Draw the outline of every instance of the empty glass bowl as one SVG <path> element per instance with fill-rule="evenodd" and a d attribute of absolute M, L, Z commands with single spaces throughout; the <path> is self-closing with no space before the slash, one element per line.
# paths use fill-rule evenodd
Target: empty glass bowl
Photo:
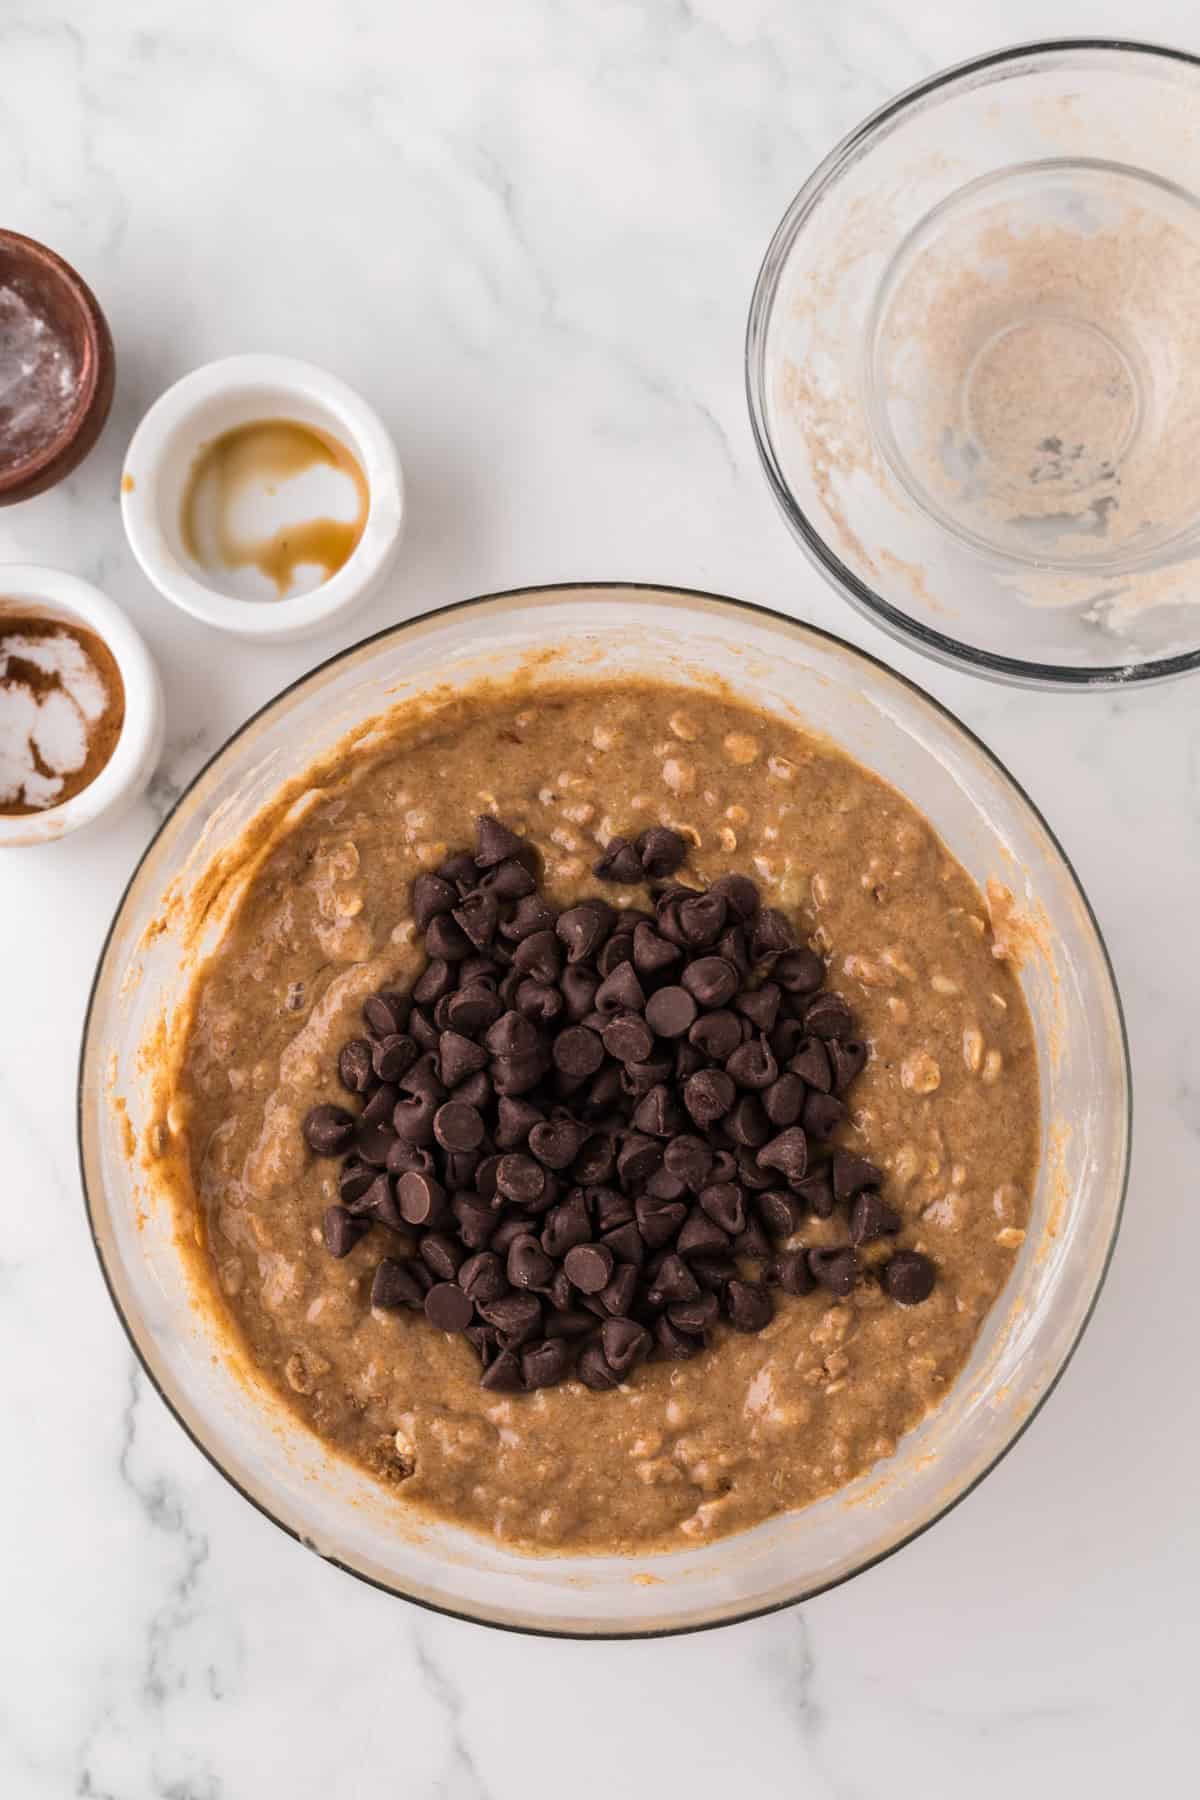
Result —
<path fill-rule="evenodd" d="M 769 248 L 751 301 L 746 373 L 753 429 L 773 491 L 796 535 L 836 587 L 888 631 L 943 661 L 991 676 L 1044 686 L 1095 687 L 1179 675 L 1200 663 L 1200 190 L 1200 62 L 1172 50 L 1107 42 L 1061 42 L 1010 49 L 940 74 L 881 109 L 830 154 L 792 203 Z"/>
<path fill-rule="evenodd" d="M 81 1159 L 92 1230 L 114 1302 L 150 1379 L 202 1451 L 253 1504 L 313 1551 L 387 1590 L 457 1615 L 515 1629 L 580 1636 L 654 1635 L 737 1620 L 804 1598 L 859 1571 L 923 1531 L 979 1481 L 1024 1428 L 1061 1373 L 1094 1305 L 1116 1232 L 1127 1168 L 1129 1087 L 1121 1012 L 1104 946 L 1071 868 L 1040 815 L 988 750 L 921 691 L 838 639 L 739 602 L 661 589 L 587 585 L 475 600 L 393 628 L 331 660 L 281 694 L 230 740 L 182 797 L 132 878 L 102 954 L 85 1029 L 79 1100 Z M 152 1115 L 138 1051 L 157 1020 L 179 1003 L 189 975 L 177 908 L 163 907 L 164 894 L 183 895 L 278 790 L 344 737 L 410 696 L 521 670 L 547 682 L 645 676 L 673 679 L 703 694 L 726 685 L 769 713 L 828 735 L 911 797 L 978 882 L 1003 881 L 1032 925 L 1022 978 L 1034 1021 L 1041 1065 L 1042 1165 L 1029 1232 L 1010 1283 L 988 1316 L 972 1357 L 942 1406 L 867 1476 L 811 1507 L 706 1547 L 635 1557 L 529 1557 L 443 1524 L 420 1522 L 358 1469 L 334 1459 L 274 1397 L 233 1366 L 204 1309 L 194 1306 L 171 1214 L 129 1159 L 128 1130 L 140 1141 Z"/>

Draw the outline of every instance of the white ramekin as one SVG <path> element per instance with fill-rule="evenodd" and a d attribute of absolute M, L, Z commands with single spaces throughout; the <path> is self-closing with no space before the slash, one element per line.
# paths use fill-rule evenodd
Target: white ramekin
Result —
<path fill-rule="evenodd" d="M 95 633 L 107 646 L 117 663 L 124 689 L 125 717 L 113 755 L 90 784 L 62 804 L 23 816 L 0 816 L 0 848 L 46 843 L 88 826 L 105 814 L 110 819 L 125 809 L 143 792 L 157 764 L 162 746 L 164 711 L 159 675 L 142 639 L 122 610 L 98 588 L 70 573 L 38 565 L 0 564 L 0 614 L 38 616 L 77 624 Z"/>
<path fill-rule="evenodd" d="M 315 365 L 281 356 L 245 353 L 205 365 L 179 380 L 156 401 L 138 426 L 125 459 L 121 498 L 124 526 L 132 549 L 145 574 L 164 596 L 202 622 L 249 639 L 277 642 L 311 635 L 360 604 L 391 568 L 398 550 L 405 518 L 403 475 L 392 439 L 375 411 L 348 385 Z M 182 540 L 181 518 L 186 486 L 202 446 L 224 432 L 252 422 L 282 417 L 319 428 L 343 441 L 362 466 L 370 497 L 363 534 L 345 565 L 311 593 L 260 602 L 222 593 L 193 573 Z"/>

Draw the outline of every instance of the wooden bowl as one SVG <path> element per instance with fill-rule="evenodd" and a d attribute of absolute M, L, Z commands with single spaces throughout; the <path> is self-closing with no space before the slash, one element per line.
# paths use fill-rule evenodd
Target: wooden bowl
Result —
<path fill-rule="evenodd" d="M 92 449 L 109 415 L 115 384 L 115 353 L 110 328 L 92 291 L 72 267 L 48 247 L 16 232 L 0 230 L 0 295 L 8 288 L 40 317 L 70 351 L 76 373 L 73 393 L 66 413 L 50 434 L 33 432 L 28 452 L 12 455 L 0 429 L 0 505 L 13 504 L 47 490 L 68 475 Z"/>

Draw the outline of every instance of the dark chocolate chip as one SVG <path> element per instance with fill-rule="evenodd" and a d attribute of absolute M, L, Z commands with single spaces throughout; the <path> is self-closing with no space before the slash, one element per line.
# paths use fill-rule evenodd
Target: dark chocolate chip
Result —
<path fill-rule="evenodd" d="M 820 1094 L 828 1094 L 833 1084 L 833 1072 L 829 1066 L 829 1053 L 818 1037 L 804 1037 L 794 1049 L 788 1065 L 794 1075 L 799 1075 L 807 1087 L 815 1087 Z"/>
<path fill-rule="evenodd" d="M 616 1169 L 616 1149 L 610 1134 L 598 1131 L 587 1137 L 582 1144 L 573 1164 L 573 1172 L 577 1180 L 585 1184 L 603 1183 L 612 1178 Z"/>
<path fill-rule="evenodd" d="M 570 1366 L 571 1354 L 566 1344 L 560 1338 L 549 1338 L 539 1343 L 533 1344 L 524 1349 L 521 1356 L 521 1368 L 525 1389 L 529 1391 L 554 1385 L 563 1379 Z"/>
<path fill-rule="evenodd" d="M 413 1265 L 385 1257 L 376 1268 L 371 1288 L 370 1305 L 383 1310 L 394 1310 L 399 1308 L 420 1309 L 424 1305 L 425 1289 L 414 1272 Z"/>
<path fill-rule="evenodd" d="M 509 903 L 519 900 L 535 890 L 537 882 L 530 870 L 514 857 L 498 863 L 481 873 L 479 886 L 503 902 Z"/>
<path fill-rule="evenodd" d="M 646 1021 L 654 1033 L 665 1039 L 679 1038 L 687 1033 L 697 1017 L 697 1004 L 692 994 L 683 986 L 669 985 L 660 989 L 647 1000 L 645 1010 Z"/>
<path fill-rule="evenodd" d="M 528 1146 L 530 1153 L 546 1167 L 556 1171 L 563 1170 L 572 1164 L 581 1144 L 584 1133 L 583 1128 L 570 1116 L 561 1116 L 536 1124 L 529 1133 Z"/>
<path fill-rule="evenodd" d="M 772 980 L 756 988 L 746 989 L 736 996 L 734 1002 L 735 1009 L 749 1019 L 760 1032 L 768 1033 L 775 1027 L 780 1005 L 780 990 Z"/>
<path fill-rule="evenodd" d="M 790 1072 L 785 1072 L 766 1088 L 761 1096 L 764 1111 L 769 1121 L 778 1129 L 785 1128 L 796 1123 L 801 1116 L 806 1090 L 805 1084 L 799 1076 Z"/>
<path fill-rule="evenodd" d="M 663 1314 L 654 1322 L 654 1337 L 660 1353 L 665 1359 L 679 1361 L 688 1359 L 698 1354 L 704 1347 L 704 1337 L 683 1332 L 671 1322 L 667 1315 Z"/>
<path fill-rule="evenodd" d="M 478 951 L 485 951 L 494 938 L 499 921 L 500 910 L 498 901 L 494 895 L 484 890 L 477 890 L 464 898 L 461 905 L 454 910 L 451 916 Z"/>
<path fill-rule="evenodd" d="M 630 1265 L 631 1269 L 639 1269 L 646 1256 L 646 1242 L 633 1220 L 629 1219 L 620 1226 L 613 1226 L 612 1231 L 604 1231 L 603 1241 L 620 1263 Z"/>
<path fill-rule="evenodd" d="M 730 1110 L 736 1100 L 736 1089 L 733 1080 L 721 1070 L 701 1070 L 687 1079 L 683 1091 L 684 1104 L 693 1121 L 702 1131 L 713 1124 Z"/>
<path fill-rule="evenodd" d="M 649 1137 L 631 1132 L 626 1137 L 618 1153 L 617 1162 L 618 1175 L 625 1186 L 631 1187 L 643 1181 L 662 1164 L 662 1145 Z"/>
<path fill-rule="evenodd" d="M 414 921 L 418 931 L 424 932 L 436 916 L 451 912 L 458 902 L 458 893 L 454 884 L 426 871 L 414 879 L 411 890 L 411 902 Z"/>
<path fill-rule="evenodd" d="M 718 1183 L 706 1187 L 699 1193 L 699 1203 L 705 1212 L 723 1231 L 732 1237 L 745 1232 L 747 1225 L 745 1198 L 741 1189 L 733 1183 Z"/>
<path fill-rule="evenodd" d="M 834 1198 L 829 1168 L 825 1166 L 815 1171 L 796 1184 L 794 1190 L 797 1196 L 813 1215 L 822 1220 L 832 1216 L 834 1209 Z"/>
<path fill-rule="evenodd" d="M 828 1043 L 829 1060 L 832 1066 L 834 1091 L 840 1094 L 848 1088 L 865 1066 L 868 1056 L 867 1046 L 859 1040 L 833 1040 Z"/>
<path fill-rule="evenodd" d="M 393 1230 L 402 1230 L 405 1224 L 397 1204 L 392 1180 L 387 1173 L 379 1173 L 366 1192 L 351 1210 L 365 1218 L 369 1218 Z"/>
<path fill-rule="evenodd" d="M 507 1277 L 514 1288 L 535 1290 L 547 1288 L 553 1277 L 554 1267 L 535 1236 L 527 1231 L 515 1239 L 508 1249 L 506 1265 Z"/>
<path fill-rule="evenodd" d="M 670 1079 L 673 1073 L 673 1065 L 669 1057 L 653 1057 L 646 1062 L 625 1064 L 618 1073 L 621 1090 L 627 1095 L 640 1097 L 648 1093 L 653 1087 L 664 1084 Z"/>
<path fill-rule="evenodd" d="M 549 932 L 557 952 L 557 940 L 554 936 L 555 914 L 553 910 L 541 896 L 535 893 L 524 897 L 517 904 L 510 919 L 503 923 L 500 928 L 501 936 L 513 943 L 519 943 L 533 936 Z"/>
<path fill-rule="evenodd" d="M 561 1015 L 564 1009 L 564 1000 L 560 989 L 547 982 L 524 976 L 515 992 L 515 1010 L 535 1024 L 549 1024 Z"/>
<path fill-rule="evenodd" d="M 705 1054 L 721 1062 L 738 1048 L 742 1041 L 740 1021 L 735 1013 L 725 1010 L 717 1010 L 702 1016 L 696 1020 L 689 1032 L 689 1042 Z"/>
<path fill-rule="evenodd" d="M 346 1150 L 355 1134 L 357 1121 L 355 1116 L 342 1107 L 330 1104 L 323 1104 L 315 1107 L 308 1113 L 303 1122 L 303 1135 L 310 1149 L 319 1156 L 336 1156 Z"/>
<path fill-rule="evenodd" d="M 597 1391 L 611 1390 L 619 1385 L 620 1377 L 608 1364 L 600 1342 L 594 1342 L 585 1346 L 579 1357 L 576 1372 L 580 1381 L 590 1389 Z M 611 877 L 619 880 L 624 877 Z"/>
<path fill-rule="evenodd" d="M 686 840 L 667 827 L 655 826 L 641 833 L 636 840 L 635 847 L 645 874 L 652 879 L 660 879 L 674 874 L 684 862 L 687 852 Z"/>
<path fill-rule="evenodd" d="M 779 956 L 772 965 L 772 980 L 790 994 L 806 995 L 818 992 L 825 978 L 825 965 L 819 954 L 807 947 L 798 947 Z"/>
<path fill-rule="evenodd" d="M 497 1125 L 495 1133 L 495 1143 L 500 1150 L 513 1149 L 527 1141 L 531 1128 L 545 1121 L 541 1110 L 530 1102 L 519 1098 L 503 1095 L 497 1102 Z"/>
<path fill-rule="evenodd" d="M 733 964 L 721 956 L 706 956 L 689 963 L 682 973 L 681 983 L 703 1008 L 712 1009 L 725 1007 L 739 989 L 739 972 Z"/>
<path fill-rule="evenodd" d="M 607 979 L 611 975 L 623 964 L 629 964 L 632 968 L 632 935 L 628 933 L 614 933 L 602 947 L 595 960 L 595 965 L 600 976 Z"/>
<path fill-rule="evenodd" d="M 664 1167 L 693 1192 L 697 1192 L 705 1185 L 713 1165 L 713 1150 L 705 1140 L 693 1134 L 680 1134 L 667 1145 L 664 1154 Z"/>
<path fill-rule="evenodd" d="M 883 1173 L 877 1166 L 847 1150 L 838 1148 L 834 1151 L 832 1159 L 832 1180 L 835 1199 L 843 1203 L 848 1202 L 865 1189 L 877 1189 L 882 1185 Z"/>
<path fill-rule="evenodd" d="M 693 1337 L 701 1336 L 716 1322 L 720 1308 L 718 1297 L 712 1292 L 698 1292 L 694 1298 L 682 1300 L 668 1307 L 666 1316 L 673 1327 Z"/>
<path fill-rule="evenodd" d="M 467 893 L 477 882 L 477 869 L 474 857 L 469 851 L 464 850 L 455 853 L 445 859 L 438 867 L 435 872 L 438 877 L 454 886 L 458 894 Z"/>
<path fill-rule="evenodd" d="M 804 1022 L 807 1033 L 822 1040 L 844 1038 L 849 1035 L 852 1025 L 849 1009 L 840 995 L 830 992 L 824 992 L 816 995 L 807 1005 L 804 1012 Z"/>
<path fill-rule="evenodd" d="M 799 1229 L 803 1216 L 803 1204 L 797 1196 L 785 1190 L 773 1189 L 757 1194 L 755 1201 L 756 1210 L 767 1230 L 776 1238 L 786 1238 L 791 1236 Z"/>
<path fill-rule="evenodd" d="M 688 1184 L 669 1172 L 664 1166 L 653 1173 L 645 1182 L 645 1192 L 654 1198 L 669 1201 L 683 1200 L 688 1192 Z"/>
<path fill-rule="evenodd" d="M 857 1254 L 851 1246 L 814 1248 L 808 1251 L 809 1268 L 816 1282 L 836 1294 L 845 1297 L 853 1291 L 858 1268 Z"/>
<path fill-rule="evenodd" d="M 443 1232 L 427 1232 L 419 1244 L 419 1255 L 434 1277 L 442 1281 L 452 1281 L 456 1279 L 464 1259 L 463 1247 L 458 1240 Z"/>
<path fill-rule="evenodd" d="M 600 1037 L 585 1025 L 569 1026 L 558 1035 L 553 1044 L 552 1055 L 555 1066 L 566 1075 L 583 1078 L 592 1075 L 600 1068 L 604 1060 L 604 1045 Z"/>
<path fill-rule="evenodd" d="M 524 1380 L 520 1361 L 511 1349 L 502 1349 L 488 1366 L 481 1378 L 481 1387 L 491 1392 L 521 1392 L 524 1387 Z"/>
<path fill-rule="evenodd" d="M 325 1210 L 322 1221 L 322 1230 L 325 1247 L 336 1258 L 344 1258 L 368 1230 L 371 1222 L 367 1219 L 353 1214 L 341 1205 L 332 1205 Z"/>
<path fill-rule="evenodd" d="M 446 1088 L 453 1089 L 468 1078 L 486 1067 L 489 1059 L 487 1050 L 455 1030 L 446 1030 L 441 1036 L 438 1055 L 438 1071 L 442 1082 Z"/>
<path fill-rule="evenodd" d="M 627 884 L 640 883 L 644 878 L 644 872 L 639 854 L 627 839 L 620 837 L 610 839 L 601 856 L 593 866 L 593 872 L 599 879 Z"/>
<path fill-rule="evenodd" d="M 428 1146 L 434 1142 L 434 1121 L 438 1108 L 438 1101 L 433 1096 L 417 1095 L 398 1102 L 391 1115 L 392 1128 L 400 1139 L 412 1146 Z M 360 1153 L 370 1161 L 370 1153 L 364 1146 L 364 1137 L 360 1131 L 359 1140 Z M 374 1127 L 378 1131 L 384 1131 L 385 1127 Z"/>
<path fill-rule="evenodd" d="M 490 869 L 512 858 L 521 863 L 528 863 L 532 857 L 532 846 L 491 815 L 481 815 L 477 820 L 477 846 L 474 861 L 479 869 Z"/>
<path fill-rule="evenodd" d="M 569 966 L 563 971 L 559 990 L 562 996 L 565 1018 L 572 1023 L 578 1023 L 594 1009 L 595 994 L 599 985 L 599 978 L 592 971 Z"/>
<path fill-rule="evenodd" d="M 634 1202 L 630 1197 L 616 1189 L 605 1186 L 594 1186 L 585 1190 L 585 1199 L 596 1222 L 597 1231 L 601 1234 L 608 1232 L 634 1219 Z"/>
<path fill-rule="evenodd" d="M 545 1064 L 540 1052 L 530 1054 L 497 1056 L 489 1065 L 489 1071 L 496 1094 L 502 1096 L 518 1096 L 529 1092 L 538 1085 L 545 1071 Z"/>
<path fill-rule="evenodd" d="M 557 935 L 567 948 L 569 962 L 573 964 L 589 960 L 595 953 L 610 931 L 614 916 L 613 909 L 603 902 L 593 900 L 573 907 L 559 915 L 556 925 Z"/>
<path fill-rule="evenodd" d="M 725 1295 L 725 1308 L 731 1324 L 738 1331 L 752 1333 L 760 1332 L 770 1322 L 773 1315 L 773 1305 L 769 1291 L 765 1285 L 734 1278 L 729 1281 Z"/>
<path fill-rule="evenodd" d="M 650 1352 L 651 1340 L 648 1331 L 629 1318 L 609 1318 L 601 1328 L 601 1340 L 605 1358 L 612 1370 L 622 1378 Z"/>
<path fill-rule="evenodd" d="M 750 943 L 750 953 L 754 964 L 778 958 L 780 954 L 791 950 L 795 943 L 795 931 L 789 919 L 777 909 L 765 908 L 760 911 L 753 924 Z"/>
<path fill-rule="evenodd" d="M 452 1099 L 440 1106 L 434 1116 L 434 1135 L 444 1150 L 469 1152 L 479 1147 L 484 1135 L 484 1125 L 480 1112 L 473 1106 Z"/>
<path fill-rule="evenodd" d="M 557 1261 L 575 1246 L 587 1243 L 592 1236 L 592 1227 L 585 1198 L 582 1189 L 575 1189 L 567 1199 L 554 1206 L 545 1216 L 541 1236 L 541 1245 L 547 1255 Z"/>
<path fill-rule="evenodd" d="M 380 991 L 368 997 L 362 1007 L 363 1018 L 372 1037 L 379 1037 L 398 1034 L 405 1029 L 409 1012 L 409 1001 L 404 996 L 388 991 Z"/>
<path fill-rule="evenodd" d="M 350 1205 L 361 1199 L 368 1191 L 377 1177 L 374 1169 L 355 1158 L 350 1158 L 342 1166 L 338 1177 L 339 1197 L 343 1205 Z"/>
<path fill-rule="evenodd" d="M 354 1140 L 356 1154 L 361 1161 L 376 1169 L 382 1169 L 386 1167 L 391 1150 L 396 1141 L 396 1133 L 390 1126 L 383 1124 L 368 1124 L 360 1121 Z M 430 1107 L 429 1132 L 432 1136 L 432 1103 L 428 1103 Z"/>
<path fill-rule="evenodd" d="M 751 956 L 745 928 L 739 925 L 730 928 L 723 933 L 716 946 L 717 953 L 737 969 L 743 979 L 748 976 L 751 970 Z"/>
<path fill-rule="evenodd" d="M 757 1161 L 760 1167 L 778 1171 L 789 1184 L 799 1181 L 806 1173 L 808 1158 L 808 1146 L 804 1130 L 796 1125 L 786 1129 L 771 1140 L 758 1151 Z"/>
<path fill-rule="evenodd" d="M 639 974 L 652 979 L 679 963 L 683 953 L 681 947 L 661 936 L 649 923 L 639 922 L 634 929 L 632 959 L 635 968 Z"/>
<path fill-rule="evenodd" d="M 645 995 L 632 962 L 624 961 L 616 965 L 595 991 L 594 1004 L 597 1011 L 606 1015 L 628 1012 L 640 1013 L 644 1011 L 646 1003 Z"/>
<path fill-rule="evenodd" d="M 536 1295 L 530 1292 L 513 1292 L 505 1294 L 493 1301 L 482 1304 L 478 1307 L 481 1318 L 496 1329 L 505 1348 L 516 1348 L 540 1335 L 542 1328 L 542 1306 Z"/>
<path fill-rule="evenodd" d="M 496 1170 L 496 1188 L 507 1200 L 526 1207 L 535 1206 L 544 1196 L 548 1179 L 545 1168 L 532 1156 L 518 1152 L 510 1152 L 501 1157 Z"/>
<path fill-rule="evenodd" d="M 445 1210 L 445 1193 L 439 1182 L 429 1175 L 414 1170 L 400 1176 L 396 1185 L 396 1199 L 402 1217 L 409 1225 L 431 1227 Z"/>
<path fill-rule="evenodd" d="M 445 1000 L 446 1024 L 467 1037 L 476 1038 L 501 1016 L 502 1004 L 494 990 L 477 982 L 447 996 Z"/>
<path fill-rule="evenodd" d="M 669 1254 L 661 1262 L 653 1280 L 652 1298 L 655 1305 L 698 1298 L 701 1290 L 691 1270 L 679 1254 Z"/>
<path fill-rule="evenodd" d="M 596 1317 L 591 1311 L 575 1310 L 568 1305 L 565 1309 L 558 1309 L 545 1320 L 544 1328 L 547 1338 L 561 1338 L 570 1341 L 589 1336 L 596 1329 Z"/>
<path fill-rule="evenodd" d="M 768 1278 L 776 1281 L 785 1292 L 798 1297 L 810 1293 L 814 1286 L 814 1278 L 810 1269 L 806 1250 L 799 1248 L 795 1250 L 786 1251 L 777 1256 L 768 1272 Z"/>
<path fill-rule="evenodd" d="M 642 1097 L 634 1111 L 633 1122 L 638 1130 L 652 1136 L 663 1138 L 673 1136 L 685 1122 L 669 1088 L 664 1084 L 656 1084 Z"/>
<path fill-rule="evenodd" d="M 483 1250 L 467 1258 L 459 1267 L 457 1278 L 460 1286 L 476 1306 L 484 1306 L 501 1297 L 508 1289 L 508 1282 L 500 1258 L 491 1251 Z"/>
<path fill-rule="evenodd" d="M 585 1294 L 597 1294 L 607 1286 L 613 1275 L 614 1263 L 613 1253 L 606 1245 L 593 1243 L 573 1246 L 566 1254 L 562 1264 L 572 1285 Z"/>
<path fill-rule="evenodd" d="M 737 1235 L 734 1241 L 734 1251 L 737 1256 L 755 1260 L 764 1261 L 772 1255 L 772 1245 L 759 1219 L 749 1215 L 745 1230 Z"/>
<path fill-rule="evenodd" d="M 930 1296 L 936 1281 L 936 1266 L 929 1257 L 917 1251 L 901 1250 L 896 1252 L 884 1266 L 882 1280 L 885 1291 L 894 1300 L 905 1305 L 919 1304 Z"/>
<path fill-rule="evenodd" d="M 616 1266 L 611 1280 L 600 1292 L 598 1297 L 605 1311 L 612 1316 L 626 1316 L 633 1304 L 637 1290 L 639 1277 L 637 1265 L 633 1262 L 623 1262 Z M 634 1230 L 633 1226 L 625 1229 Z"/>
<path fill-rule="evenodd" d="M 744 1093 L 737 1101 L 724 1121 L 724 1129 L 730 1140 L 742 1150 L 755 1150 L 766 1143 L 772 1135 L 772 1129 L 757 1095 Z"/>
<path fill-rule="evenodd" d="M 707 1214 L 697 1207 L 690 1214 L 680 1229 L 677 1240 L 677 1248 L 681 1255 L 704 1255 L 726 1251 L 729 1247 L 729 1237 Z"/>
<path fill-rule="evenodd" d="M 825 1140 L 846 1116 L 847 1109 L 843 1103 L 832 1095 L 811 1090 L 806 1097 L 802 1114 L 803 1127 L 806 1133 L 821 1140 Z"/>
<path fill-rule="evenodd" d="M 690 947 L 701 948 L 713 945 L 725 927 L 726 907 L 724 898 L 710 891 L 680 901 L 677 915 L 681 934 Z"/>
<path fill-rule="evenodd" d="M 726 1071 L 740 1087 L 754 1091 L 761 1091 L 772 1085 L 778 1076 L 778 1066 L 764 1038 L 753 1038 L 734 1050 L 725 1063 Z"/>
<path fill-rule="evenodd" d="M 425 948 L 431 958 L 451 963 L 459 962 L 472 952 L 472 942 L 451 914 L 441 914 L 434 918 L 425 933 Z"/>
<path fill-rule="evenodd" d="M 608 1054 L 623 1063 L 637 1063 L 648 1057 L 653 1049 L 654 1037 L 646 1021 L 635 1013 L 625 1012 L 609 1019 L 604 1028 L 602 1035 L 604 1047 Z"/>
<path fill-rule="evenodd" d="M 655 1200 L 643 1195 L 636 1201 L 636 1216 L 639 1231 L 646 1245 L 653 1249 L 659 1249 L 675 1240 L 688 1215 L 688 1208 L 682 1203 Z"/>
<path fill-rule="evenodd" d="M 557 938 L 552 930 L 547 929 L 533 933 L 520 942 L 513 954 L 513 968 L 541 983 L 552 984 L 558 980 L 562 965 L 562 950 Z"/>
<path fill-rule="evenodd" d="M 367 1092 L 375 1085 L 371 1042 L 366 1039 L 358 1038 L 349 1040 L 341 1049 L 338 1059 L 338 1071 L 341 1082 L 350 1092 L 360 1094 Z"/>
<path fill-rule="evenodd" d="M 850 1215 L 850 1236 L 852 1244 L 859 1246 L 899 1232 L 902 1222 L 898 1213 L 884 1201 L 878 1193 L 870 1190 L 864 1190 L 858 1194 L 853 1203 Z"/>
<path fill-rule="evenodd" d="M 418 1047 L 412 1037 L 406 1034 L 396 1034 L 379 1038 L 375 1043 L 372 1054 L 373 1073 L 382 1081 L 394 1083 L 418 1060 L 419 1052 Z"/>
<path fill-rule="evenodd" d="M 739 874 L 726 874 L 711 884 L 710 892 L 720 895 L 725 900 L 728 911 L 743 923 L 754 920 L 759 910 L 760 901 L 757 887 L 751 879 Z"/>

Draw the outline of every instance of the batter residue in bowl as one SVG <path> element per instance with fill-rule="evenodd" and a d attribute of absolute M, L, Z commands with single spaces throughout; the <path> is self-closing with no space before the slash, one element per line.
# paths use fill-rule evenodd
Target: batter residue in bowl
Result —
<path fill-rule="evenodd" d="M 413 1506 L 523 1547 L 559 1551 L 633 1551 L 706 1542 L 832 1492 L 877 1462 L 944 1397 L 1011 1269 L 1027 1220 L 1039 1142 L 1036 1062 L 1031 1025 L 1015 974 L 997 951 L 981 894 L 911 804 L 836 749 L 740 704 L 668 685 L 578 685 L 462 697 L 345 762 L 259 862 L 213 956 L 197 978 L 159 1126 L 183 1153 L 182 1240 L 199 1242 L 198 1275 L 226 1324 L 231 1351 L 245 1356 L 322 1439 L 400 1489 Z M 836 1139 L 884 1166 L 883 1199 L 902 1216 L 896 1245 L 934 1258 L 938 1284 L 919 1308 L 894 1304 L 867 1270 L 849 1295 L 778 1293 L 773 1320 L 755 1336 L 717 1325 L 706 1356 L 644 1364 L 635 1381 L 598 1393 L 571 1379 L 526 1395 L 481 1389 L 478 1354 L 461 1336 L 435 1330 L 419 1311 L 371 1308 L 379 1230 L 334 1258 L 322 1242 L 322 1217 L 338 1199 L 337 1162 L 311 1155 L 301 1126 L 314 1105 L 357 1106 L 337 1077 L 339 1049 L 362 1031 L 362 1002 L 380 990 L 406 991 L 424 962 L 409 904 L 412 880 L 473 838 L 481 811 L 503 818 L 538 848 L 546 897 L 559 908 L 602 890 L 591 868 L 609 839 L 665 824 L 692 844 L 683 878 L 699 886 L 744 871 L 828 961 L 828 982 L 846 995 L 872 1052 Z M 805 1219 L 795 1239 L 812 1247 L 845 1241 L 845 1220 Z M 645 906 L 646 888 L 603 886 L 617 905 Z"/>

